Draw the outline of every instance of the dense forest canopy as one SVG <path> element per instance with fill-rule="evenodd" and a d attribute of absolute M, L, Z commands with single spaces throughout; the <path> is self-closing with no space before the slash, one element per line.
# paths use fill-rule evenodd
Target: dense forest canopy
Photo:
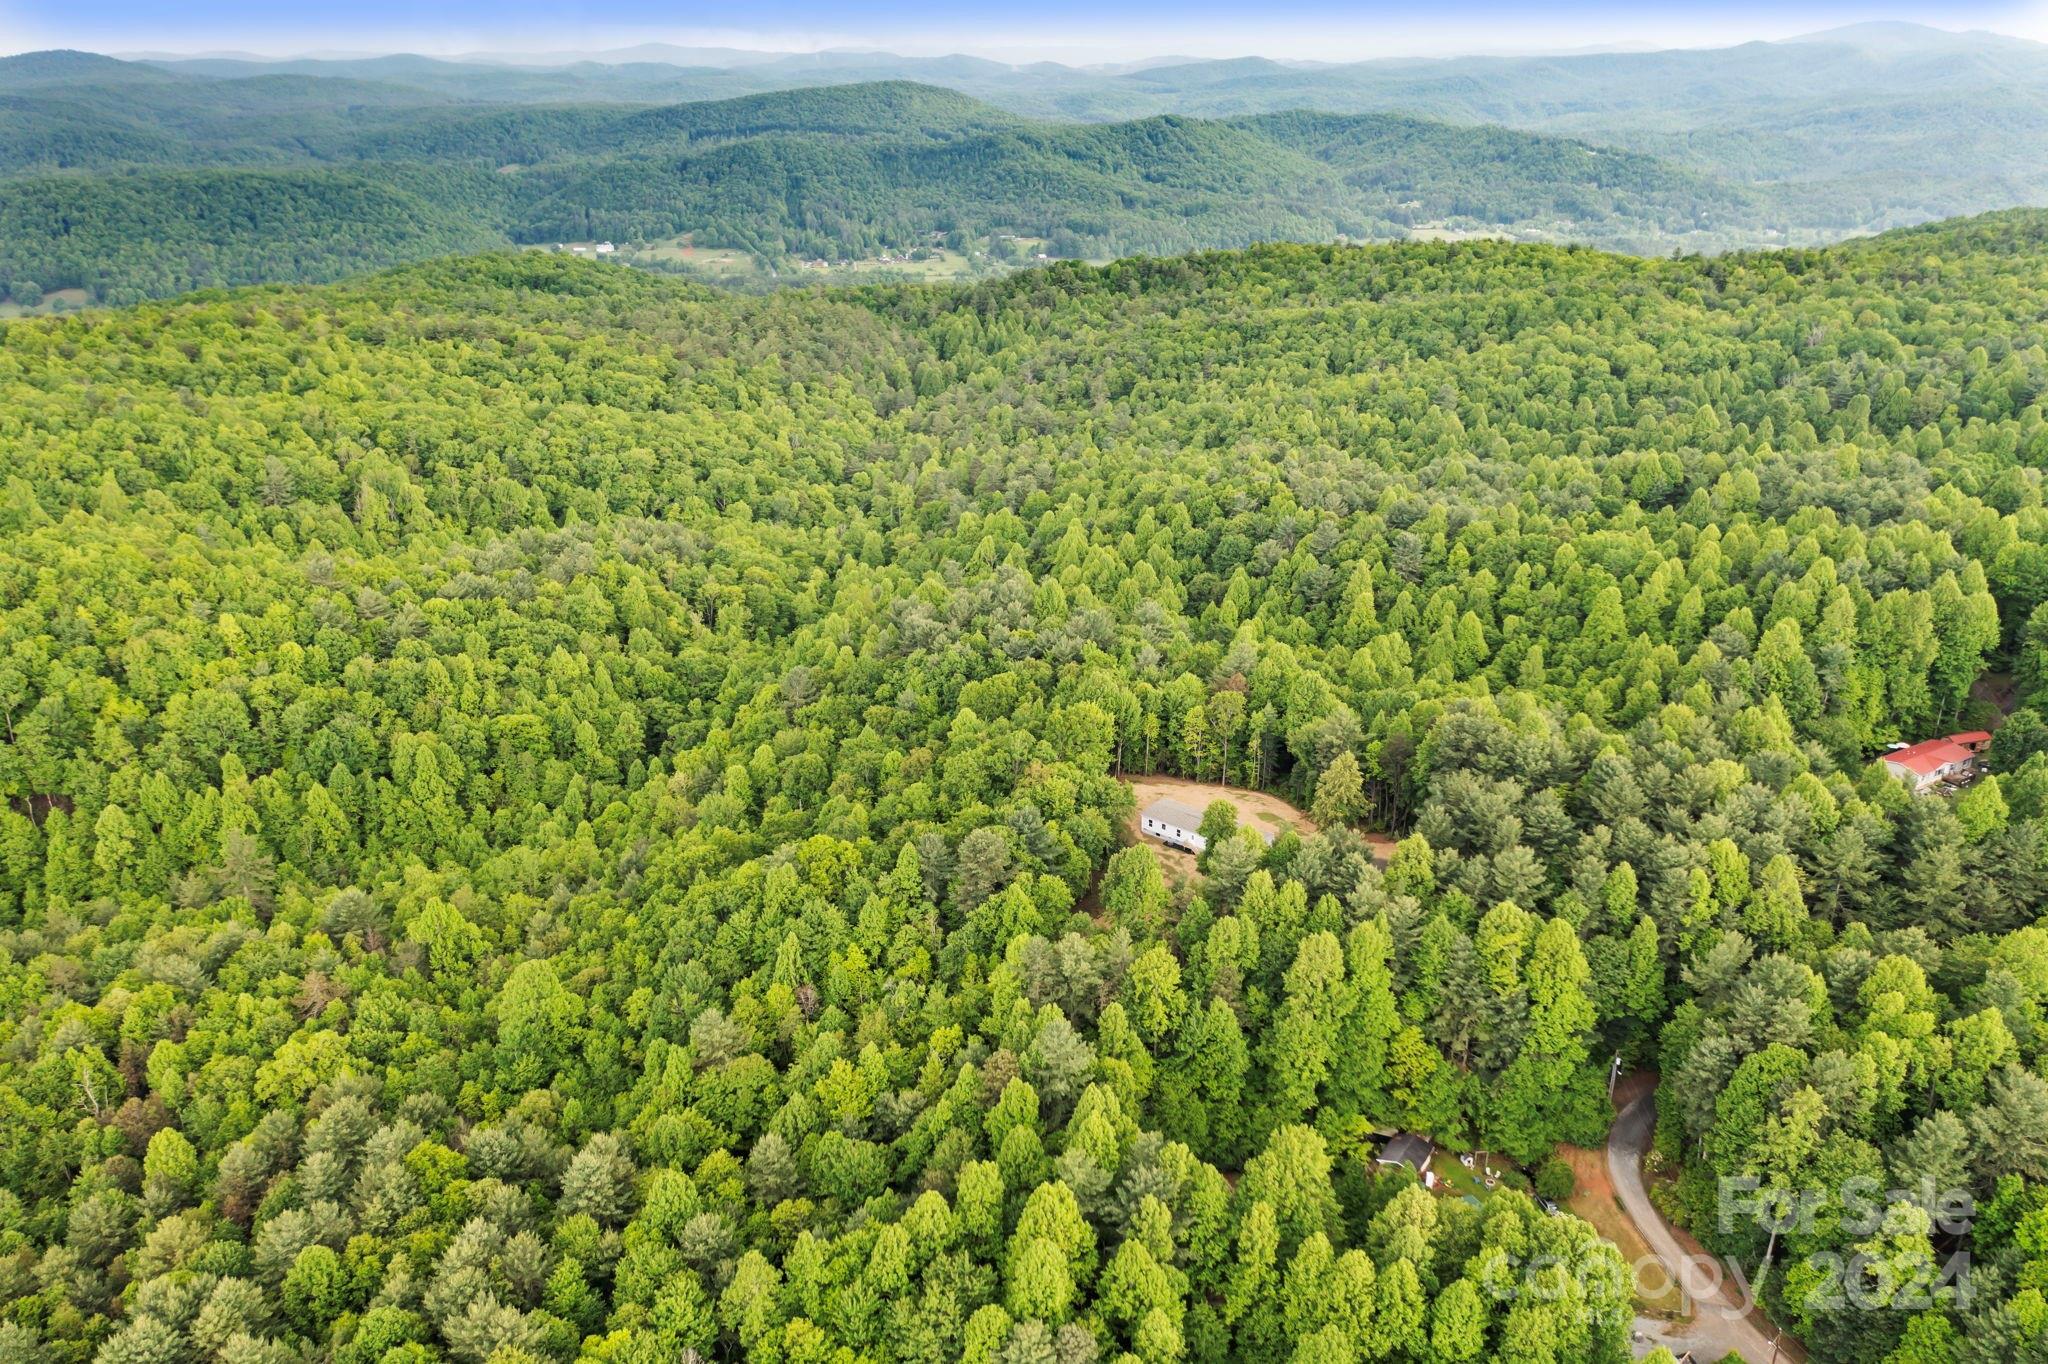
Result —
<path fill-rule="evenodd" d="M 1039 270 L 976 287 L 736 296 L 531 252 L 427 264 L 340 286 L 256 289 L 0 328 L 0 1275 L 0 1356 L 37 1362 L 751 1360 L 1618 1362 L 1631 1357 L 1628 1268 L 1588 1225 L 1506 1187 L 1469 1202 L 1372 1169 L 1373 1133 L 1403 1126 L 1528 1163 L 1604 1132 L 1608 1058 L 1657 1067 L 1676 1209 L 1714 1249 L 1772 1263 L 1764 1294 L 1822 1361 L 1975 1364 L 2032 1357 L 2048 1330 L 2048 721 L 1973 696 L 1988 668 L 2033 702 L 2048 686 L 2048 214 L 2010 213 L 1828 250 L 1665 261 L 1493 243 L 1288 248 Z M 1300 801 L 1322 830 L 1267 842 L 1219 822 L 1199 879 L 1173 882 L 1123 837 L 1130 771 L 1228 779 Z M 1776 1240 L 1701 1215 L 1721 1174 L 1794 1194 L 1855 1175 L 1915 1191 L 1870 1231 L 1831 1215 Z M 1913 797 L 1872 759 L 1888 742 L 1996 723 L 1988 776 L 1959 797 Z M 1881 1268 L 1852 1312 L 1821 1291 L 1830 1255 Z M 1926 1204 L 1951 1187 L 1979 1200 L 1959 1231 Z M 1942 1271 L 1957 1251 L 1975 1265 L 1967 1298 Z M 1360 830 L 1402 837 L 1382 865 Z"/>

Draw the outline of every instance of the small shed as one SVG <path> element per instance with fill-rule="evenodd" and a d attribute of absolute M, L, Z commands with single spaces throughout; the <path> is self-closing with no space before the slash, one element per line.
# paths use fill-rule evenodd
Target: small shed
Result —
<path fill-rule="evenodd" d="M 1203 813 L 1182 802 L 1169 798 L 1161 798 L 1148 805 L 1141 813 L 1141 831 L 1168 844 L 1199 854 L 1206 848 L 1206 841 L 1198 832 Z"/>

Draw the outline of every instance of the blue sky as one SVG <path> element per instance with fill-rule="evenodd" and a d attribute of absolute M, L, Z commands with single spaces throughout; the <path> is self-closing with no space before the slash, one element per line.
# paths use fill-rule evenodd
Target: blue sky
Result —
<path fill-rule="evenodd" d="M 963 51 L 1010 59 L 1119 60 L 1158 54 L 1236 55 L 1334 59 L 1492 51 L 1554 51 L 1613 45 L 1698 46 L 1779 37 L 1864 20 L 1905 19 L 1953 29 L 1984 28 L 2048 41 L 2048 0 L 1959 0 L 1949 3 L 1816 0 L 1675 4 L 1580 0 L 1564 4 L 1437 3 L 1319 0 L 1032 0 L 1010 5 L 919 4 L 912 0 L 828 3 L 824 0 L 758 0 L 717 6 L 644 0 L 449 0 L 445 3 L 363 0 L 335 5 L 292 5 L 270 0 L 0 0 L 0 52 L 64 45 L 110 52 L 240 50 L 267 53 L 424 51 L 438 53 L 596 49 L 649 41 L 794 50 L 861 46 L 915 54 Z"/>

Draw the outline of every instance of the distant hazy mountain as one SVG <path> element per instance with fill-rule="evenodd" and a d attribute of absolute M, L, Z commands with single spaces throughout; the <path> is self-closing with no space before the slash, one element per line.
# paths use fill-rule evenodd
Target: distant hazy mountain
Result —
<path fill-rule="evenodd" d="M 579 55 L 586 60 L 550 66 L 505 57 L 442 61 L 235 64 L 220 61 L 163 63 L 164 69 L 218 76 L 296 73 L 407 83 L 446 97 L 497 102 L 681 102 L 794 86 L 900 79 L 947 86 L 1021 115 L 1104 122 L 1167 113 L 1232 116 L 1305 108 L 1342 112 L 1382 111 L 1568 135 L 1665 157 L 1722 178 L 1781 188 L 1793 216 L 1842 229 L 1875 227 L 2048 198 L 2048 46 L 1989 33 L 1955 33 L 1911 24 L 1876 23 L 1727 48 L 1291 65 L 1256 57 L 1133 63 L 1119 68 L 1084 69 L 1045 61 L 1018 67 L 971 57 L 918 58 L 866 52 L 787 54 L 653 46 Z"/>
<path fill-rule="evenodd" d="M 62 204 L 72 175 L 127 176 L 87 226 L 104 248 L 101 285 L 122 290 L 122 223 L 166 223 L 156 197 L 190 183 L 128 171 L 323 169 L 320 194 L 390 220 L 371 235 L 386 253 L 451 241 L 451 222 L 417 210 L 440 186 L 480 232 L 514 242 L 596 235 L 643 239 L 688 232 L 759 254 L 851 255 L 944 233 L 1030 232 L 1078 254 L 1172 250 L 1274 237 L 1387 236 L 1415 230 L 1504 231 L 1652 251 L 1816 241 L 2006 205 L 2048 202 L 2048 46 L 1999 36 L 1879 23 L 1731 48 L 1309 65 L 1262 59 L 1164 59 L 1099 68 L 853 51 L 781 53 L 646 44 L 553 62 L 481 53 L 457 60 L 411 54 L 252 60 L 233 56 L 127 62 L 81 52 L 42 52 L 0 60 L 0 176 L 41 177 L 28 206 Z M 92 258 L 50 245 L 85 220 L 39 221 L 32 207 L 9 218 L 11 269 Z M 227 197 L 251 205 L 256 240 L 284 197 L 274 178 Z M 338 245 L 308 255 L 329 271 L 349 257 Z M 262 271 L 290 256 L 265 249 Z"/>
<path fill-rule="evenodd" d="M 61 49 L 32 52 L 0 58 L 0 95 L 102 81 L 137 83 L 168 80 L 171 74 L 148 65 L 88 52 Z"/>
<path fill-rule="evenodd" d="M 1983 30 L 1953 31 L 1902 21 L 1871 21 L 1835 27 L 1783 40 L 1793 44 L 1809 43 L 1847 45 L 1868 51 L 1898 55 L 1925 54 L 1936 51 L 2031 50 L 2038 54 L 2048 54 L 2048 45 L 2027 39 Z"/>
<path fill-rule="evenodd" d="M 1259 58 L 1158 60 L 1091 70 L 1044 61 L 1016 67 L 972 57 L 906 57 L 876 52 L 776 53 L 653 45 L 576 55 L 574 63 L 478 54 L 461 62 L 422 58 L 254 63 L 214 60 L 159 63 L 160 69 L 219 77 L 295 74 L 402 83 L 443 98 L 492 103 L 687 102 L 797 86 L 903 80 L 946 86 L 1022 116 L 1077 121 L 1115 121 L 1171 113 L 1226 117 L 1308 108 L 1340 113 L 1385 112 L 1559 134 L 1654 155 L 1721 179 L 1767 188 L 1786 220 L 1837 234 L 2022 203 L 2048 202 L 2048 46 L 1985 32 L 1957 33 L 1904 23 L 1876 23 L 1724 48 L 1299 65 Z"/>
<path fill-rule="evenodd" d="M 687 46 L 656 42 L 649 42 L 631 46 L 597 51 L 575 51 L 551 53 L 516 53 L 478 52 L 462 55 L 454 60 L 481 64 L 527 67 L 554 67 L 586 64 L 625 65 L 656 63 L 687 67 L 739 67 L 775 62 L 792 54 L 783 52 L 717 47 Z"/>

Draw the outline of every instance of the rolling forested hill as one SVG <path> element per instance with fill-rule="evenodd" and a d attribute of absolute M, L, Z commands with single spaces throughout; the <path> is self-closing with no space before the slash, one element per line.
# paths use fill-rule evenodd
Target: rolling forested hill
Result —
<path fill-rule="evenodd" d="M 939 87 L 900 82 L 796 90 L 679 106 L 356 107 L 301 110 L 299 89 L 219 93 L 218 87 L 316 79 L 273 75 L 209 84 L 144 69 L 143 89 L 199 87 L 206 107 L 185 109 L 183 141 L 110 117 L 88 135 L 77 111 L 98 107 L 82 86 L 64 86 L 64 115 L 12 144 L 20 176 L 0 183 L 0 281 L 26 281 L 38 292 L 77 287 L 115 303 L 213 285 L 323 278 L 488 244 L 691 237 L 700 244 L 739 247 L 763 259 L 862 256 L 948 237 L 970 251 L 1007 232 L 1045 240 L 1052 255 L 1103 257 L 1243 245 L 1264 239 L 1400 238 L 1413 223 L 1587 240 L 1638 249 L 1744 240 L 1756 208 L 1748 194 L 1637 155 L 1497 129 L 1462 129 L 1387 116 L 1290 115 L 1228 122 L 1168 117 L 1123 124 L 1052 125 L 1028 122 Z M 35 169 L 46 149 L 61 149 L 56 173 Z"/>
<path fill-rule="evenodd" d="M 1548 58 L 1289 65 L 1261 59 L 1154 64 L 1120 72 L 870 53 L 774 54 L 648 49 L 550 67 L 400 56 L 350 61 L 127 61 L 66 51 L 0 59 L 0 283 L 18 300 L 70 288 L 113 303 L 213 284 L 322 279 L 465 246 L 609 238 L 650 243 L 635 259 L 659 266 L 680 241 L 750 254 L 761 279 L 788 278 L 792 259 L 868 260 L 949 240 L 959 274 L 997 269 L 1012 236 L 1050 255 L 1093 258 L 1297 240 L 1495 233 L 1653 254 L 1823 242 L 1940 216 L 2048 200 L 2048 47 L 1989 36 L 1867 25 L 1806 40 L 1711 50 Z M 360 245 L 273 211 L 278 169 L 301 171 L 312 202 L 358 210 Z M 200 182 L 156 171 L 218 170 L 211 209 L 179 191 Z"/>
<path fill-rule="evenodd" d="M 2048 185 L 2048 46 L 1987 33 L 1955 33 L 1909 24 L 1861 24 L 1793 41 L 1659 52 L 1288 64 L 1260 59 L 1179 62 L 1109 73 L 1040 63 L 1016 67 L 964 57 L 904 58 L 883 53 L 757 54 L 643 49 L 550 69 L 409 58 L 353 62 L 173 62 L 168 69 L 223 76 L 268 73 L 405 81 L 423 90 L 474 99 L 690 101 L 795 86 L 903 79 L 947 86 L 1021 114 L 1061 121 L 1123 121 L 1166 114 L 1226 117 L 1300 109 L 1398 113 L 1466 125 L 1489 124 L 1576 138 L 1671 159 L 1693 171 L 1740 183 L 1775 187 L 1793 219 L 1840 234 L 2044 199 Z"/>
<path fill-rule="evenodd" d="M 102 170 L 155 161 L 181 165 L 475 161 L 489 166 L 680 150 L 695 144 L 775 134 L 832 137 L 950 138 L 1019 125 L 1023 120 L 943 88 L 900 81 L 784 91 L 719 101 L 652 107 L 610 104 L 509 106 L 442 102 L 399 104 L 358 103 L 351 83 L 247 81 L 160 84 L 152 68 L 137 67 L 151 76 L 134 93 L 120 83 L 101 87 L 65 86 L 60 94 L 38 94 L 36 86 L 14 95 L 17 127 L 25 136 L 0 148 L 7 171 Z M 109 146 L 64 160 L 49 157 L 31 133 L 46 109 L 74 122 L 97 116 L 109 126 Z M 147 132 L 165 140 L 160 156 L 129 155 L 113 136 L 140 137 Z M 176 112 L 175 139 L 162 128 L 164 106 Z M 0 71 L 0 92 L 10 89 Z"/>
<path fill-rule="evenodd" d="M 0 1355 L 45 1364 L 178 1360 L 599 1364 L 701 1359 L 1621 1364 L 1632 1356 L 1628 1268 L 1578 1217 L 1545 1215 L 1520 1172 L 1467 1201 L 1373 1166 L 1378 1133 L 1402 1127 L 1539 1172 L 1556 1142 L 1601 1138 L 1609 1057 L 1655 1069 L 1674 1207 L 1711 1249 L 1759 1265 L 1771 1309 L 1827 1364 L 2010 1364 L 2040 1350 L 2048 1269 L 2048 721 L 2048 214 L 2015 212 L 1818 251 L 1657 260 L 1491 242 L 1287 247 L 1030 271 L 978 286 L 736 296 L 538 252 L 440 261 L 331 287 L 268 287 L 0 328 Z M 1319 833 L 1222 833 L 1185 881 L 1125 839 L 1131 772 L 1234 781 L 1301 803 Z M 1994 725 L 1985 776 L 1961 792 L 1914 797 L 1873 759 L 1887 743 Z M 1722 1176 L 1820 1210 L 1779 1235 L 1713 1216 Z M 1851 1175 L 1897 1191 L 1867 1220 L 1830 1200 Z"/>
<path fill-rule="evenodd" d="M 1497 130 L 1464 130 L 1381 117 L 1338 119 L 1299 115 L 1239 124 L 1170 117 L 1125 124 L 1017 128 L 944 140 L 832 142 L 803 135 L 749 140 L 679 157 L 642 156 L 532 169 L 522 188 L 531 196 L 515 233 L 526 238 L 655 237 L 688 230 L 770 251 L 836 255 L 916 241 L 929 232 L 1016 230 L 1053 239 L 1056 255 L 1101 257 L 1244 245 L 1260 240 L 1405 236 L 1404 222 L 1512 225 L 1616 243 L 1653 242 L 1732 225 L 1749 203 L 1744 195 L 1649 161 Z"/>
<path fill-rule="evenodd" d="M 86 288 L 96 300 L 113 303 L 166 296 L 198 288 L 273 280 L 327 280 L 424 257 L 502 247 L 503 186 L 487 173 L 395 166 L 375 172 L 321 168 L 160 169 L 20 179 L 0 186 L 0 275 L 17 299 L 30 291 Z"/>

